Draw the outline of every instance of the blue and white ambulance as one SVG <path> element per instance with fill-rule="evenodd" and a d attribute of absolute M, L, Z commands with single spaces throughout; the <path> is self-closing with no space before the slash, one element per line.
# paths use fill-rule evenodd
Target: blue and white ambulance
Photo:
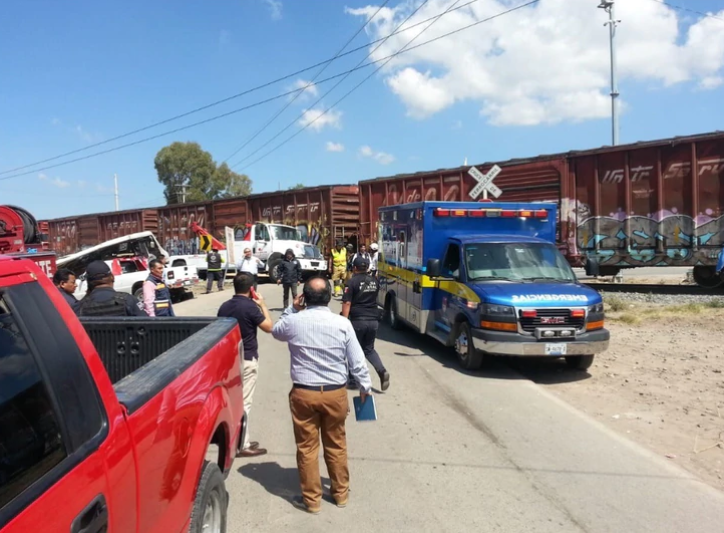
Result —
<path fill-rule="evenodd" d="M 384 307 L 386 320 L 395 330 L 404 324 L 455 349 L 461 366 L 467 369 L 480 368 L 484 355 L 563 357 L 571 368 L 585 370 L 592 364 L 595 355 L 607 350 L 610 334 L 604 327 L 603 298 L 594 290 L 579 283 L 571 267 L 555 245 L 557 205 L 550 203 L 422 202 L 379 208 L 379 240 L 381 251 L 378 269 L 380 280 L 379 304 Z"/>

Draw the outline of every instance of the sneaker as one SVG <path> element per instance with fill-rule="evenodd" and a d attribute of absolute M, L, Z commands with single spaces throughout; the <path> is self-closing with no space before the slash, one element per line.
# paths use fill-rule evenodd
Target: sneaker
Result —
<path fill-rule="evenodd" d="M 348 498 L 342 501 L 336 501 L 335 499 L 335 503 L 338 508 L 344 508 L 347 506 L 348 502 Z"/>
<path fill-rule="evenodd" d="M 294 507 L 298 509 L 306 512 L 310 514 L 319 514 L 321 510 L 320 508 L 314 509 L 308 507 L 301 497 L 295 497 L 291 502 Z"/>
<path fill-rule="evenodd" d="M 380 374 L 381 385 L 381 389 L 382 391 L 386 391 L 389 387 L 390 381 L 390 376 L 389 372 L 386 371 Z"/>

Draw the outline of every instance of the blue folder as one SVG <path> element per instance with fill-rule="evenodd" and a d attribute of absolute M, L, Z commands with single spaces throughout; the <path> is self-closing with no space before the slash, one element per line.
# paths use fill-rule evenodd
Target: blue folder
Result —
<path fill-rule="evenodd" d="M 363 421 L 377 421 L 377 413 L 375 399 L 373 395 L 368 395 L 364 403 L 361 402 L 361 398 L 356 395 L 353 399 L 356 421 L 360 422 Z"/>

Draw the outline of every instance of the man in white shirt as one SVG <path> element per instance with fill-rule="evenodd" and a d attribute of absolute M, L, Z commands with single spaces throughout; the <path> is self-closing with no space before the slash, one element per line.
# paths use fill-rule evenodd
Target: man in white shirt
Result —
<path fill-rule="evenodd" d="M 258 267 L 264 263 L 252 254 L 251 248 L 244 248 L 244 257 L 236 264 L 237 272 L 246 272 L 250 274 L 254 277 L 254 290 L 257 291 L 258 279 Z"/>

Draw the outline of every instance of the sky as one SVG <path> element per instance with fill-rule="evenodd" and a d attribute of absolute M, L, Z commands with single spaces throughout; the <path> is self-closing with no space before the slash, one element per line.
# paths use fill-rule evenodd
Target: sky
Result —
<path fill-rule="evenodd" d="M 120 210 L 164 205 L 164 196 L 153 163 L 157 151 L 175 141 L 196 141 L 215 158 L 251 178 L 255 194 L 297 185 L 345 184 L 385 176 L 546 154 L 611 145 L 608 17 L 595 0 L 543 0 L 503 15 L 526 0 L 394 0 L 374 2 L 351 0 L 247 0 L 150 2 L 28 1 L 4 3 L 0 33 L 0 203 L 18 205 L 43 219 L 114 210 L 113 177 L 118 176 Z M 657 0 L 616 1 L 620 144 L 724 129 L 724 0 L 671 0 L 678 10 Z M 335 56 L 342 49 L 360 50 L 298 74 L 294 73 Z M 350 74 L 323 81 L 371 60 L 382 60 Z M 169 122 L 116 140 L 112 139 L 163 121 Z M 222 103 L 174 120 L 168 120 L 225 99 Z M 480 24 L 445 36 L 476 21 Z M 370 43 L 411 26 L 379 43 Z M 134 145 L 94 156 L 129 143 Z M 209 122 L 170 133 L 204 120 Z"/>

